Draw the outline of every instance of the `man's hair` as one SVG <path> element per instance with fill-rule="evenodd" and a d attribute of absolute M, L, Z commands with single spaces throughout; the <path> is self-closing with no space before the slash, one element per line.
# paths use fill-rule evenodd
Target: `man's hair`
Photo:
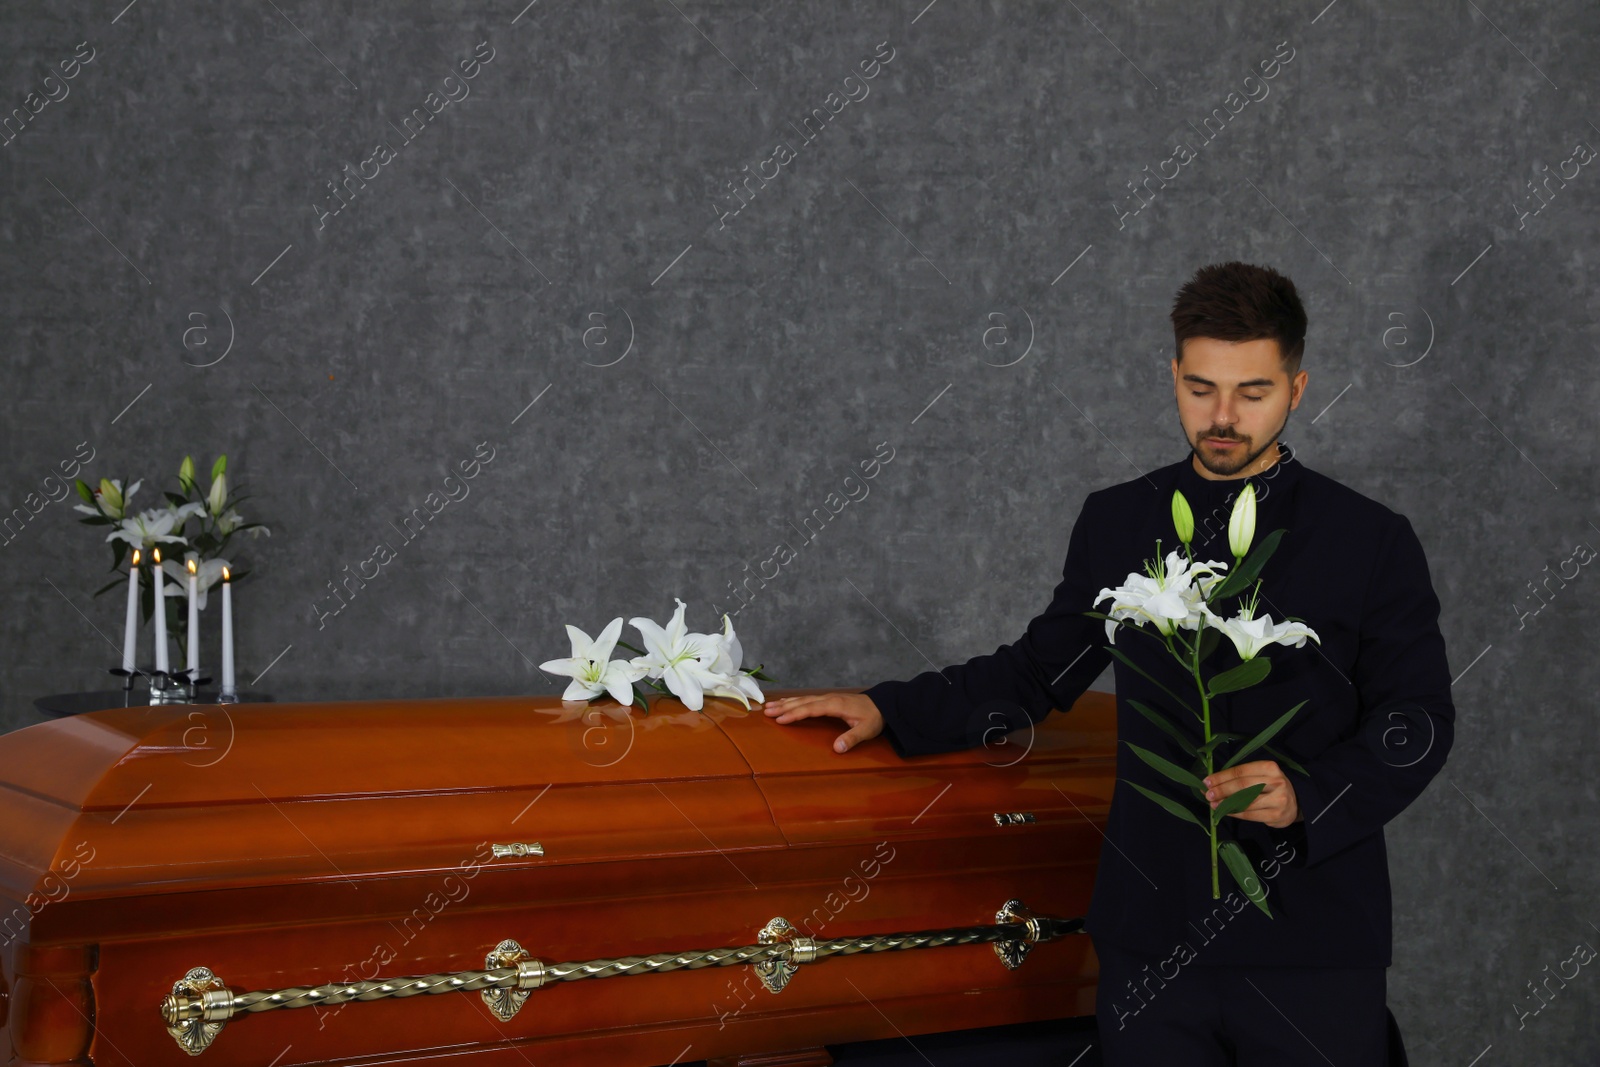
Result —
<path fill-rule="evenodd" d="M 1303 351 L 1307 318 L 1292 280 L 1270 268 L 1232 261 L 1202 267 L 1179 290 L 1170 315 L 1174 329 L 1176 358 L 1181 362 L 1184 340 L 1201 336 L 1231 342 L 1271 339 L 1279 344 L 1283 368 L 1292 377 L 1298 370 Z"/>

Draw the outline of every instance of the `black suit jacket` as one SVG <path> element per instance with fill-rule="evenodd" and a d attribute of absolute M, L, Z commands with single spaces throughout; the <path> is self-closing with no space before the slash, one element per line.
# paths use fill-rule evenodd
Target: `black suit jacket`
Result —
<path fill-rule="evenodd" d="M 1221 900 L 1212 900 L 1206 836 L 1126 785 L 1124 778 L 1178 799 L 1200 815 L 1200 803 L 1118 743 L 1116 782 L 1086 929 L 1098 940 L 1202 965 L 1388 966 L 1392 961 L 1391 894 L 1383 826 L 1416 798 L 1443 765 L 1453 740 L 1454 711 L 1439 612 L 1422 548 L 1407 518 L 1302 465 L 1287 451 L 1259 477 L 1257 540 L 1278 527 L 1288 531 L 1263 573 L 1261 612 L 1305 620 L 1322 642 L 1269 648 L 1271 675 L 1256 687 L 1213 699 L 1212 729 L 1251 736 L 1302 699 L 1308 703 L 1271 744 L 1309 773 L 1284 768 L 1298 799 L 1302 820 L 1283 829 L 1226 816 L 1218 835 L 1239 840 L 1263 874 L 1274 919 L 1247 902 L 1225 869 L 1220 872 Z M 1110 657 L 1104 623 L 1086 616 L 1102 587 L 1114 587 L 1153 555 L 1158 537 L 1165 551 L 1177 547 L 1170 510 L 1173 489 L 1182 489 L 1196 514 L 1195 557 L 1231 562 L 1225 531 L 1232 498 L 1245 481 L 1201 479 L 1188 459 L 1087 496 L 1070 537 L 1062 577 L 1049 604 L 1015 641 L 960 664 L 866 689 L 884 716 L 886 734 L 902 756 L 975 747 L 1000 722 L 1018 729 L 1074 702 L 1108 663 L 1114 663 L 1119 737 L 1187 766 L 1191 760 L 1171 739 L 1127 705 L 1130 698 L 1173 714 L 1175 702 L 1150 681 Z M 1193 681 L 1155 641 L 1123 630 L 1115 644 L 1169 689 L 1199 706 Z M 1226 638 L 1205 665 L 1209 675 L 1239 662 Z M 1198 742 L 1202 728 L 1195 717 L 1181 710 L 1172 716 Z M 1273 758 L 1259 750 L 1245 760 Z"/>

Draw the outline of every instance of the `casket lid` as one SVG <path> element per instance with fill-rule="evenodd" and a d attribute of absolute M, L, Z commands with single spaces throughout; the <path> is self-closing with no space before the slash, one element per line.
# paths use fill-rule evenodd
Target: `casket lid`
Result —
<path fill-rule="evenodd" d="M 544 696 L 117 708 L 54 720 L 0 736 L 0 892 L 18 900 L 38 891 L 46 875 L 70 872 L 72 895 L 86 899 L 452 871 L 488 843 L 540 842 L 545 853 L 514 861 L 541 866 L 778 849 L 809 842 L 946 832 L 1022 804 L 1076 818 L 1058 781 L 1063 764 L 1113 758 L 1114 712 L 1105 694 L 1089 694 L 1069 718 L 1055 714 L 1014 751 L 987 748 L 903 761 L 881 737 L 840 756 L 831 749 L 837 723 L 817 721 L 781 726 L 728 700 L 710 699 L 703 714 L 663 697 L 647 715 L 608 703 L 585 704 Z"/>

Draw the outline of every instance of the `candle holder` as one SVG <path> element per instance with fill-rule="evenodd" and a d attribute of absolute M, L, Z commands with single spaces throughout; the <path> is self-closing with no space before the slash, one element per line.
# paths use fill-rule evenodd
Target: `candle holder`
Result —
<path fill-rule="evenodd" d="M 133 689 L 137 678 L 148 678 L 149 705 L 195 703 L 196 688 L 213 680 L 208 676 L 199 676 L 199 671 L 163 671 L 153 668 L 128 670 L 118 666 L 109 669 L 109 673 L 124 678 L 124 706 L 131 706 Z M 238 703 L 237 695 L 220 697 L 218 703 Z"/>

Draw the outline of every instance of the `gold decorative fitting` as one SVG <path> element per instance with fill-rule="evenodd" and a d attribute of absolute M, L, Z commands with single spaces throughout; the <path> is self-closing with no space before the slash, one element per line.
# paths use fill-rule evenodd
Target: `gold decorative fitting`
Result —
<path fill-rule="evenodd" d="M 1008 971 L 1016 969 L 1023 963 L 1034 944 L 1051 938 L 1044 928 L 1045 921 L 1036 916 L 1019 901 L 1014 899 L 1008 901 L 996 914 L 996 924 L 1022 926 L 1025 939 L 999 940 L 994 943 L 994 951 Z M 1047 920 L 1054 923 L 1060 920 Z"/>
<path fill-rule="evenodd" d="M 776 916 L 758 933 L 758 944 L 549 964 L 533 958 L 514 940 L 503 940 L 485 957 L 485 970 L 437 973 L 239 993 L 232 992 L 207 968 L 195 967 L 176 983 L 159 1008 L 173 1039 L 192 1056 L 206 1050 L 227 1021 L 249 1013 L 418 995 L 477 991 L 501 1022 L 515 1017 L 531 991 L 551 982 L 615 977 L 740 964 L 754 964 L 766 988 L 776 994 L 786 986 L 799 966 L 827 957 L 991 942 L 1006 968 L 1019 967 L 1032 945 L 1082 931 L 1084 920 L 1036 916 L 1017 900 L 1010 900 L 996 913 L 996 924 L 816 940 L 799 934 L 787 920 Z"/>
<path fill-rule="evenodd" d="M 196 967 L 189 970 L 182 979 L 174 983 L 171 993 L 162 1000 L 161 1009 L 169 1034 L 190 1056 L 197 1056 L 208 1048 L 230 1016 L 232 995 L 220 979 L 206 967 Z"/>
<path fill-rule="evenodd" d="M 530 957 L 519 943 L 511 939 L 501 941 L 485 958 L 485 969 L 490 970 L 513 968 L 517 971 L 517 983 L 510 988 L 498 986 L 484 989 L 481 996 L 493 1014 L 502 1022 L 510 1021 L 520 1010 L 531 991 L 544 984 L 546 976 L 543 962 Z"/>
<path fill-rule="evenodd" d="M 997 825 L 1001 826 L 1036 823 L 1036 818 L 1033 812 L 1012 812 L 1008 813 L 994 813 L 993 817 Z"/>
<path fill-rule="evenodd" d="M 818 957 L 815 939 L 800 935 L 786 919 L 780 916 L 769 921 L 757 937 L 760 945 L 788 945 L 788 956 L 774 956 L 753 964 L 766 990 L 774 994 L 780 993 L 802 964 L 813 962 Z"/>
<path fill-rule="evenodd" d="M 523 857 L 531 855 L 540 856 L 545 854 L 543 847 L 539 842 L 526 843 L 522 842 L 513 842 L 509 843 L 496 843 L 491 845 L 493 858 Z"/>

